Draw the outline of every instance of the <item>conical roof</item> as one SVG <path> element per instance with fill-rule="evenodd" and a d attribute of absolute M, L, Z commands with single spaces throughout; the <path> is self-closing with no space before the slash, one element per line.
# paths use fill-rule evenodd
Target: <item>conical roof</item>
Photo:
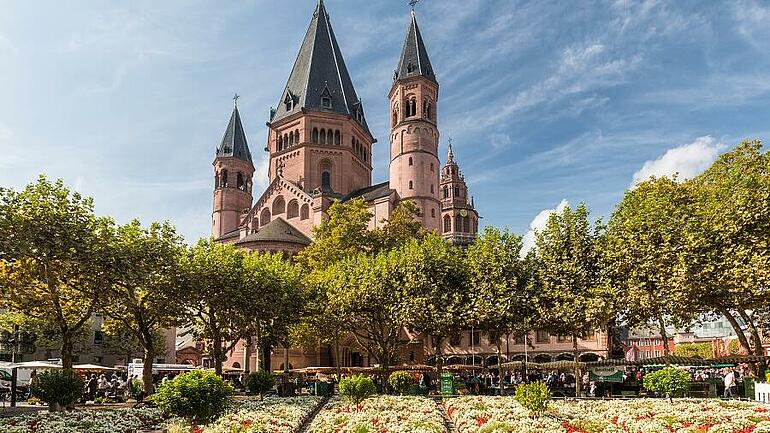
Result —
<path fill-rule="evenodd" d="M 418 76 L 423 76 L 435 82 L 437 82 L 429 57 L 416 20 L 416 14 L 412 9 L 410 26 L 407 32 L 402 52 L 395 74 L 395 79 L 398 80 Z"/>
<path fill-rule="evenodd" d="M 234 157 L 253 164 L 252 159 L 238 109 L 236 105 L 233 109 L 228 125 L 221 143 L 217 150 L 216 157 Z"/>
<path fill-rule="evenodd" d="M 369 131 L 363 112 L 363 107 L 357 95 L 331 25 L 330 18 L 324 5 L 323 0 L 319 0 L 288 81 L 277 108 L 271 115 L 271 123 L 302 110 L 328 112 L 350 115 L 360 123 L 365 130 Z"/>

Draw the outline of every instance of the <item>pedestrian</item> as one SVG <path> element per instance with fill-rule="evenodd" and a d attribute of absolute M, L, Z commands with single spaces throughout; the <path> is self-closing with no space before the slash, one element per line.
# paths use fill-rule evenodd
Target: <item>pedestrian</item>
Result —
<path fill-rule="evenodd" d="M 730 370 L 724 377 L 724 387 L 725 387 L 723 395 L 724 398 L 734 398 L 733 389 L 736 385 L 735 375 L 734 371 Z"/>
<path fill-rule="evenodd" d="M 88 400 L 92 401 L 95 399 L 98 386 L 97 380 L 95 374 L 91 374 L 90 378 L 87 384 L 88 392 Z"/>

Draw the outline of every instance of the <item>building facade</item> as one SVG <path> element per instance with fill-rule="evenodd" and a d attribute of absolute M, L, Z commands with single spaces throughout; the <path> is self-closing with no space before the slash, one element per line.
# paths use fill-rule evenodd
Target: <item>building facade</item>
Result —
<path fill-rule="evenodd" d="M 312 229 L 327 217 L 327 210 L 336 201 L 363 200 L 372 214 L 370 227 L 374 228 L 387 219 L 401 200 L 410 200 L 418 206 L 422 225 L 458 245 L 467 245 L 477 237 L 479 216 L 449 141 L 447 158 L 442 166 L 439 153 L 440 141 L 439 113 L 440 87 L 413 9 L 411 14 L 403 46 L 387 96 L 389 104 L 389 179 L 372 185 L 372 165 L 385 162 L 372 160 L 372 148 L 379 143 L 369 129 L 363 104 L 357 94 L 340 49 L 323 0 L 319 0 L 277 107 L 270 110 L 265 150 L 269 155 L 268 188 L 253 197 L 253 177 L 255 169 L 236 103 L 214 161 L 214 204 L 212 214 L 212 236 L 219 242 L 231 243 L 251 251 L 280 251 L 291 257 L 311 242 Z M 278 348 L 265 356 L 274 368 L 334 365 L 333 350 L 327 346 L 310 350 Z M 461 342 L 447 344 L 446 353 L 472 363 L 477 355 L 486 362 L 495 349 L 484 337 L 471 347 Z M 531 342 L 538 347 L 541 358 L 555 359 L 572 349 L 572 342 L 551 337 L 541 342 L 533 332 Z M 413 336 L 404 352 L 404 362 L 430 362 L 429 342 Z M 351 343 L 342 348 L 341 365 L 369 365 L 368 357 Z M 243 359 L 244 348 L 239 343 L 228 356 L 227 367 L 253 369 L 254 360 Z M 524 344 L 513 337 L 506 344 L 506 357 L 525 356 Z M 580 343 L 587 350 L 603 358 L 602 338 Z"/>

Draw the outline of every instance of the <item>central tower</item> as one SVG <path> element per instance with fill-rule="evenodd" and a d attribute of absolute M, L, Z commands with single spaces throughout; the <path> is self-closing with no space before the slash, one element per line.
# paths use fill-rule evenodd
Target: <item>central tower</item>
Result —
<path fill-rule="evenodd" d="M 414 201 L 421 210 L 422 225 L 427 229 L 440 230 L 441 207 L 438 193 L 440 169 L 438 155 L 439 132 L 437 126 L 437 106 L 439 86 L 418 27 L 414 10 L 412 10 L 410 25 L 407 32 L 401 56 L 394 77 L 394 83 L 389 94 L 391 119 L 390 140 L 390 187 L 396 190 L 401 199 Z"/>

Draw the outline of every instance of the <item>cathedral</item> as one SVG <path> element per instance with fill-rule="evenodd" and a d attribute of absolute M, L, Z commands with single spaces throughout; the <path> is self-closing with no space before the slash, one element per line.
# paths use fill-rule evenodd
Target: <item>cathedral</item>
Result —
<path fill-rule="evenodd" d="M 313 227 L 320 224 L 332 202 L 363 199 L 373 216 L 369 226 L 373 228 L 389 218 L 391 212 L 401 200 L 410 200 L 418 205 L 422 225 L 441 234 L 455 244 L 468 244 L 476 238 L 479 217 L 452 152 L 451 143 L 445 164 L 440 163 L 438 117 L 439 85 L 413 11 L 388 97 L 390 108 L 390 131 L 387 141 L 390 149 L 389 180 L 372 185 L 372 166 L 382 161 L 372 161 L 373 147 L 379 143 L 369 128 L 363 104 L 357 94 L 335 35 L 323 0 L 319 0 L 277 108 L 272 108 L 267 123 L 269 129 L 265 151 L 269 153 L 268 186 L 255 200 L 252 189 L 255 170 L 239 112 L 235 105 L 214 161 L 215 186 L 212 219 L 212 235 L 215 240 L 253 251 L 269 251 L 293 255 L 311 242 Z"/>
<path fill-rule="evenodd" d="M 372 148 L 379 143 L 369 128 L 364 107 L 357 94 L 337 41 L 323 0 L 319 0 L 287 82 L 279 97 L 278 107 L 270 110 L 267 142 L 264 150 L 269 154 L 269 186 L 254 200 L 252 187 L 255 169 L 236 103 L 213 163 L 215 177 L 211 236 L 218 242 L 233 244 L 246 250 L 277 252 L 292 256 L 311 243 L 314 227 L 323 222 L 332 203 L 362 199 L 372 214 L 371 229 L 383 223 L 401 200 L 411 200 L 419 207 L 421 223 L 426 229 L 435 231 L 456 245 L 467 245 L 476 239 L 479 216 L 453 153 L 450 139 L 446 159 L 442 165 L 439 159 L 439 84 L 413 10 L 387 98 L 389 105 L 389 179 L 372 185 L 372 171 L 374 164 Z M 312 366 L 367 366 L 371 360 L 350 341 L 342 341 L 341 359 L 335 361 L 333 351 L 328 345 L 310 350 L 292 348 L 265 349 L 265 366 L 269 369 L 298 368 Z M 505 360 L 523 360 L 527 355 L 539 362 L 573 358 L 571 339 L 538 331 L 526 341 L 522 336 L 505 336 Z M 470 329 L 444 343 L 448 363 L 496 365 L 495 344 L 476 330 Z M 402 353 L 402 362 L 433 363 L 430 338 L 404 333 L 403 337 L 410 342 Z M 255 369 L 256 355 L 239 343 L 229 354 L 225 367 L 232 370 Z M 580 351 L 591 361 L 606 356 L 607 337 L 604 332 L 579 341 Z M 180 361 L 207 364 L 198 343 L 177 352 Z"/>

